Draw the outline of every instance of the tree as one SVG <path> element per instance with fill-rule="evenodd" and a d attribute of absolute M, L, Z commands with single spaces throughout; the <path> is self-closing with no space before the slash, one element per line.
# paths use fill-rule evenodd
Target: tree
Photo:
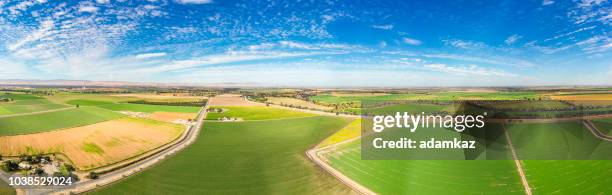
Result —
<path fill-rule="evenodd" d="M 19 169 L 19 164 L 17 162 L 9 160 L 8 160 L 4 162 L 5 166 L 5 167 L 7 170 L 8 171 L 18 171 Z"/>
<path fill-rule="evenodd" d="M 46 175 L 45 171 L 41 168 L 37 168 L 34 170 L 34 174 L 39 176 L 43 176 Z"/>
<path fill-rule="evenodd" d="M 99 174 L 93 171 L 91 172 L 90 172 L 88 177 L 91 179 L 95 179 L 94 180 L 99 178 Z"/>

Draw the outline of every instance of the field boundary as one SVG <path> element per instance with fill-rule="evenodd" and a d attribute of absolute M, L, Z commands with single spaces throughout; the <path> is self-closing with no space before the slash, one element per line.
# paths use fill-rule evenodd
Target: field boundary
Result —
<path fill-rule="evenodd" d="M 612 141 L 612 137 L 608 135 L 607 135 L 602 132 L 589 120 L 583 120 L 583 125 L 589 129 L 592 134 L 598 138 L 608 141 Z"/>
<path fill-rule="evenodd" d="M 13 117 L 24 116 L 40 114 L 55 112 L 60 111 L 72 109 L 76 109 L 76 107 L 68 107 L 64 108 L 55 109 L 40 111 L 25 113 L 14 114 L 6 115 L 0 115 L 0 118 L 8 118 Z"/>
<path fill-rule="evenodd" d="M 306 156 L 325 171 L 330 174 L 342 183 L 356 192 L 360 194 L 367 195 L 372 195 L 377 194 L 368 188 L 362 185 L 331 166 L 327 163 L 327 159 L 325 158 L 324 154 L 329 152 L 332 150 L 337 148 L 337 146 L 349 143 L 361 138 L 362 136 L 361 134 L 360 136 L 345 140 L 334 144 L 319 148 L 318 147 L 321 143 L 317 144 L 314 148 L 306 151 Z M 342 128 L 342 129 L 351 124 L 349 124 Z"/>
<path fill-rule="evenodd" d="M 527 179 L 525 172 L 514 148 L 509 134 L 507 130 L 503 124 L 502 125 L 504 129 L 505 138 L 506 138 L 516 167 L 518 172 L 521 179 L 521 182 L 527 195 L 532 195 L 532 192 Z"/>
<path fill-rule="evenodd" d="M 66 194 L 83 193 L 95 190 L 101 187 L 110 185 L 117 182 L 139 173 L 158 164 L 158 163 L 172 155 L 173 155 L 186 148 L 190 145 L 195 142 L 200 132 L 200 130 L 206 116 L 207 105 L 200 110 L 200 113 L 197 118 L 198 122 L 186 131 L 184 137 L 177 143 L 146 157 L 143 157 L 138 160 L 124 166 L 115 170 L 118 172 L 111 172 L 106 175 L 102 175 L 99 179 L 84 181 L 76 184 L 75 189 L 68 189 L 61 191 L 49 192 L 53 194 Z"/>

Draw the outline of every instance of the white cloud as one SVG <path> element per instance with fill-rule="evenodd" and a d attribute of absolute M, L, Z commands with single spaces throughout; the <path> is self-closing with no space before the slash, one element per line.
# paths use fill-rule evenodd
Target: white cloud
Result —
<path fill-rule="evenodd" d="M 602 3 L 602 2 L 606 2 L 608 0 L 583 0 L 577 5 L 580 7 L 586 8 L 598 5 Z"/>
<path fill-rule="evenodd" d="M 508 37 L 504 42 L 508 45 L 510 45 L 514 43 L 521 38 L 523 37 L 516 34 L 513 35 Z"/>
<path fill-rule="evenodd" d="M 79 8 L 79 12 L 83 12 L 94 13 L 98 11 L 99 9 L 98 7 L 92 6 L 82 6 L 80 7 Z"/>
<path fill-rule="evenodd" d="M 394 28 L 394 26 L 390 24 L 385 24 L 387 25 L 373 25 L 372 28 L 386 30 L 390 30 Z"/>
<path fill-rule="evenodd" d="M 459 40 L 443 40 L 443 42 L 447 45 L 458 48 L 465 49 L 477 49 L 482 48 L 486 46 L 484 43 L 471 41 Z"/>
<path fill-rule="evenodd" d="M 96 0 L 97 3 L 101 4 L 105 4 L 110 3 L 110 0 Z"/>
<path fill-rule="evenodd" d="M 415 46 L 421 45 L 422 43 L 421 41 L 416 39 L 410 38 L 403 38 L 402 41 L 407 44 Z"/>
<path fill-rule="evenodd" d="M 176 0 L 177 3 L 184 4 L 206 4 L 213 3 L 213 1 L 211 0 Z"/>
<path fill-rule="evenodd" d="M 139 54 L 134 57 L 137 59 L 145 59 L 149 58 L 162 57 L 167 55 L 167 53 L 161 52 L 157 53 L 147 53 Z"/>
<path fill-rule="evenodd" d="M 517 76 L 517 75 L 503 71 L 496 70 L 492 69 L 483 68 L 476 65 L 462 66 L 451 66 L 444 64 L 428 64 L 423 66 L 426 67 L 424 68 L 434 71 L 444 72 L 452 74 L 463 75 L 469 75 L 490 76 L 513 77 Z"/>
<path fill-rule="evenodd" d="M 542 3 L 542 5 L 546 6 L 551 5 L 555 3 L 555 1 L 551 0 L 543 0 Z"/>

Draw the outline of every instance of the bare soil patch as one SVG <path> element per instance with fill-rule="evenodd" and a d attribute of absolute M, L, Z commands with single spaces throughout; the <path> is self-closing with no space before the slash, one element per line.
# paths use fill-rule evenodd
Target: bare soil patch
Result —
<path fill-rule="evenodd" d="M 197 113 L 186 113 L 166 112 L 153 112 L 148 118 L 160 121 L 175 123 L 183 123 L 189 120 L 193 120 L 197 117 Z"/>
<path fill-rule="evenodd" d="M 60 153 L 66 156 L 81 170 L 85 170 L 105 166 L 125 160 L 161 146 L 177 138 L 184 129 L 184 126 L 149 120 L 126 117 L 120 119 L 98 123 L 91 125 L 63 130 L 33 134 L 0 137 L 0 153 L 5 156 L 17 156 L 21 154 L 56 153 Z"/>
<path fill-rule="evenodd" d="M 209 102 L 209 106 L 263 106 L 265 105 L 261 103 L 251 102 L 244 99 L 246 98 L 239 96 L 241 95 L 229 94 L 224 94 L 222 95 L 216 96 L 212 98 L 210 98 Z"/>
<path fill-rule="evenodd" d="M 332 107 L 324 106 L 320 105 L 310 102 L 299 99 L 294 98 L 282 97 L 267 97 L 268 101 L 266 102 L 269 102 L 273 104 L 282 105 L 292 107 L 298 107 L 311 109 L 322 110 L 328 111 L 333 109 Z"/>

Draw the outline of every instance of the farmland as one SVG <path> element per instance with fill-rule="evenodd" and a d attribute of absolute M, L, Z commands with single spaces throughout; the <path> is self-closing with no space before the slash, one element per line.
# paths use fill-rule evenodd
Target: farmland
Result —
<path fill-rule="evenodd" d="M 1 180 L 0 181 L 0 195 L 14 195 L 16 193 L 14 189 L 12 188 L 6 183 Z"/>
<path fill-rule="evenodd" d="M 190 194 L 217 194 L 221 193 L 242 194 L 298 194 L 302 193 L 323 194 L 343 194 L 348 193 L 349 189 L 306 159 L 303 153 L 306 149 L 315 145 L 321 140 L 346 125 L 349 121 L 332 117 L 309 117 L 305 118 L 243 122 L 207 122 L 198 138 L 197 142 L 185 150 L 146 171 L 94 193 L 97 194 L 141 194 L 152 193 L 169 194 L 173 193 Z"/>
<path fill-rule="evenodd" d="M 360 140 L 357 140 L 341 147 L 335 152 L 328 155 L 329 162 L 335 168 L 347 176 L 374 191 L 383 194 L 443 194 L 451 192 L 457 194 L 470 194 L 475 192 L 487 194 L 524 194 L 516 168 L 511 161 L 455 161 L 435 160 L 431 161 L 425 160 L 361 160 Z"/>
<path fill-rule="evenodd" d="M 317 103 L 326 104 L 351 103 L 358 103 L 362 101 L 378 101 L 401 100 L 463 100 L 467 99 L 474 100 L 518 100 L 530 98 L 536 98 L 540 96 L 535 92 L 434 92 L 430 93 L 404 93 L 380 95 L 349 96 L 347 95 L 334 95 L 334 93 L 324 93 L 310 98 Z"/>
<path fill-rule="evenodd" d="M 57 109 L 69 107 L 65 105 L 53 103 L 49 101 L 38 96 L 31 95 L 25 94 L 0 94 L 0 98 L 9 98 L 13 100 L 9 102 L 0 102 L 0 116 L 5 115 L 21 114 L 26 113 L 36 112 Z"/>
<path fill-rule="evenodd" d="M 612 143 L 597 138 L 579 121 L 571 121 L 569 122 L 545 123 L 523 124 L 512 124 L 507 127 L 517 152 L 519 159 L 531 160 L 548 159 L 557 159 L 562 160 L 569 159 L 609 159 L 612 154 Z"/>
<path fill-rule="evenodd" d="M 563 160 L 559 161 L 547 160 L 524 160 L 523 163 L 533 194 L 606 194 L 612 191 L 612 186 L 608 185 L 612 182 L 612 161 L 606 160 L 597 161 L 585 160 Z"/>
<path fill-rule="evenodd" d="M 124 116 L 122 114 L 99 108 L 93 107 L 82 107 L 80 108 L 76 108 L 52 112 L 30 115 L 0 118 L 0 129 L 2 129 L 0 136 L 11 135 L 36 133 L 40 132 L 77 127 L 110 120 Z"/>
<path fill-rule="evenodd" d="M 361 136 L 361 119 L 356 119 L 346 126 L 324 140 L 317 146 L 319 147 L 323 147 L 335 144 Z"/>
<path fill-rule="evenodd" d="M 21 154 L 27 154 L 31 155 L 36 154 L 59 153 L 66 156 L 80 169 L 88 169 L 107 165 L 121 161 L 145 152 L 165 144 L 178 137 L 184 129 L 182 125 L 177 125 L 151 120 L 125 117 L 120 119 L 97 123 L 95 124 L 61 130 L 26 135 L 8 136 L 0 137 L 0 153 L 4 156 L 17 156 Z"/>
<path fill-rule="evenodd" d="M 304 117 L 315 116 L 312 114 L 301 112 L 284 109 L 277 108 L 273 108 L 262 106 L 252 106 L 248 107 L 240 106 L 225 106 L 223 107 L 211 107 L 214 108 L 219 108 L 223 110 L 223 111 L 219 113 L 215 112 L 210 112 L 207 116 L 206 120 L 216 120 L 220 118 L 225 117 L 239 118 L 243 120 L 259 120 L 272 119 L 289 118 Z"/>
<path fill-rule="evenodd" d="M 123 111 L 142 112 L 146 113 L 161 112 L 169 112 L 190 113 L 197 113 L 200 109 L 200 107 L 180 106 L 176 106 L 154 105 L 140 104 L 122 103 L 118 103 L 116 104 L 108 104 L 98 105 L 99 107 L 115 111 Z"/>
<path fill-rule="evenodd" d="M 307 109 L 311 109 L 328 111 L 333 109 L 332 107 L 324 106 L 303 100 L 294 98 L 280 97 L 268 97 L 266 102 L 267 102 L 278 105 L 282 105 L 292 107 L 297 107 Z"/>
<path fill-rule="evenodd" d="M 599 130 L 605 134 L 611 135 L 612 137 L 612 119 L 608 118 L 609 119 L 593 119 L 592 121 L 598 129 Z"/>

